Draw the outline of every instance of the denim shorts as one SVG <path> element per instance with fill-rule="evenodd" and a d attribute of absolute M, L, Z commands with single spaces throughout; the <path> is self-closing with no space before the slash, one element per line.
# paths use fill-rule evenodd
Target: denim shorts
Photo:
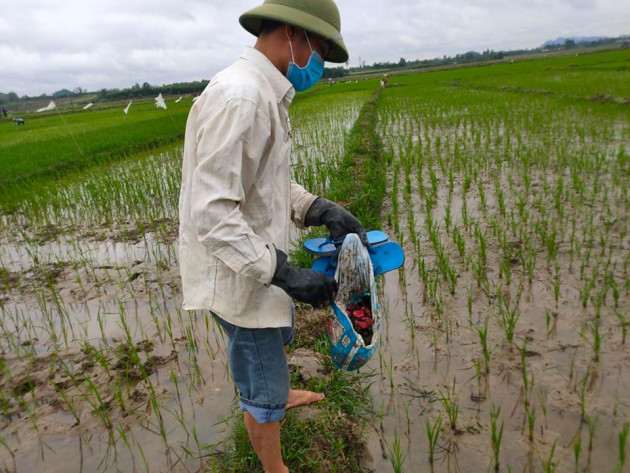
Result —
<path fill-rule="evenodd" d="M 227 346 L 228 360 L 232 376 L 240 394 L 240 407 L 242 411 L 247 411 L 259 424 L 276 422 L 284 418 L 289 390 L 289 372 L 284 347 L 293 341 L 294 333 L 294 327 L 250 329 L 236 326 L 213 314 L 215 319 L 220 325 L 228 338 Z M 295 320 L 292 316 L 292 325 Z"/>

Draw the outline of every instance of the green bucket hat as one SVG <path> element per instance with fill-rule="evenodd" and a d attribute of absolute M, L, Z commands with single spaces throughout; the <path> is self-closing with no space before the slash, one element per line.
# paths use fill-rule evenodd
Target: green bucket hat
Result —
<path fill-rule="evenodd" d="M 288 24 L 302 28 L 310 32 L 317 34 L 331 42 L 331 51 L 324 60 L 335 63 L 342 63 L 347 61 L 349 56 L 340 31 L 341 25 L 339 11 L 333 0 L 265 0 L 263 4 L 246 12 L 240 16 L 239 22 L 247 31 L 256 36 L 260 34 L 261 22 L 265 19 Z"/>

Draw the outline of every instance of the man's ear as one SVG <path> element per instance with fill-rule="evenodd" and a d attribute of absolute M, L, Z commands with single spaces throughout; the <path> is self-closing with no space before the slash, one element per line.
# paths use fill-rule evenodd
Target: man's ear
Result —
<path fill-rule="evenodd" d="M 295 35 L 295 30 L 293 26 L 291 25 L 286 24 L 284 27 L 285 29 L 285 35 L 289 41 L 292 41 L 294 39 Z"/>
<path fill-rule="evenodd" d="M 292 41 L 297 38 L 301 30 L 301 29 L 295 26 L 286 24 L 288 25 L 285 25 L 285 33 L 287 38 L 291 41 Z"/>

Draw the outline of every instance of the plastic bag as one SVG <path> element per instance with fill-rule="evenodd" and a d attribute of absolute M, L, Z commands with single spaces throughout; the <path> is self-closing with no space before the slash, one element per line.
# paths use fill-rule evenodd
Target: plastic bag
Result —
<path fill-rule="evenodd" d="M 335 278 L 339 284 L 339 288 L 336 299 L 331 305 L 333 318 L 329 326 L 329 333 L 331 356 L 333 362 L 337 367 L 348 371 L 352 371 L 364 366 L 374 353 L 378 345 L 380 336 L 381 315 L 377 297 L 377 290 L 372 263 L 369 253 L 356 234 L 348 234 L 345 239 L 338 254 Z"/>

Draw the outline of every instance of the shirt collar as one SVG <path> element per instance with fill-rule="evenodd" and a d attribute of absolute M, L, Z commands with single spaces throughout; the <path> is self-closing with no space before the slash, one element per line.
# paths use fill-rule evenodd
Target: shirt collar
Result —
<path fill-rule="evenodd" d="M 291 102 L 295 94 L 295 90 L 290 82 L 273 64 L 262 52 L 252 47 L 246 47 L 240 57 L 245 60 L 252 63 L 256 67 L 262 71 L 272 87 L 275 93 L 277 102 L 280 103 L 285 97 Z"/>

